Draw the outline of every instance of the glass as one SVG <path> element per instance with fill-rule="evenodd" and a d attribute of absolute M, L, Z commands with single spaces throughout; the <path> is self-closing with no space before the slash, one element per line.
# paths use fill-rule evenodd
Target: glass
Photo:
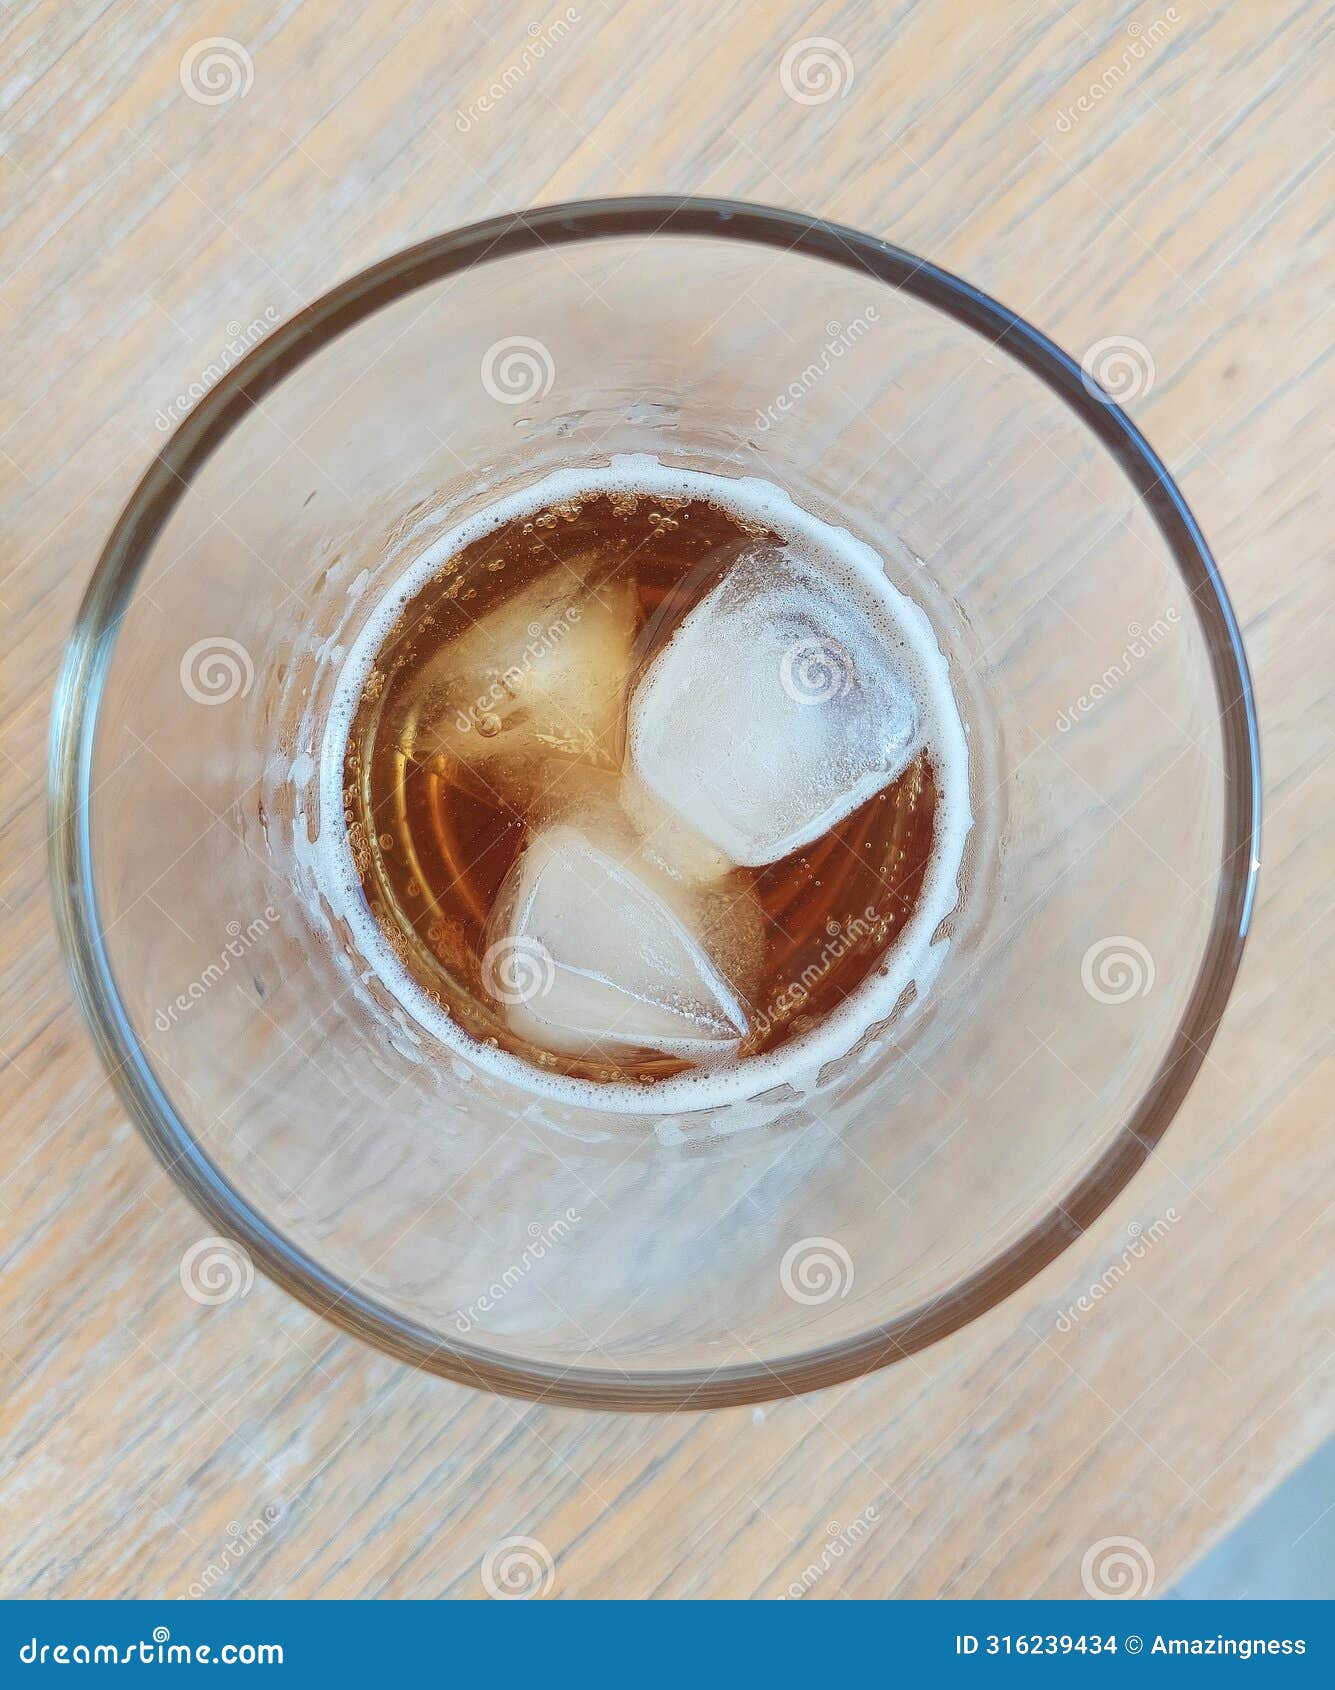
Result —
<path fill-rule="evenodd" d="M 959 1327 L 1020 1286 L 1098 1217 L 1160 1140 L 1209 1047 L 1240 959 L 1257 868 L 1258 772 L 1255 718 L 1238 628 L 1205 543 L 1171 478 L 1121 409 L 1041 334 L 959 280 L 870 236 L 780 211 L 709 200 L 640 199 L 551 207 L 447 234 L 375 266 L 268 334 L 190 409 L 120 517 L 81 608 L 59 689 L 53 743 L 53 880 L 63 937 L 80 1002 L 128 1111 L 210 1223 L 303 1302 L 407 1362 L 490 1389 L 578 1405 L 664 1410 L 745 1402 L 833 1383 L 895 1360 Z M 385 587 L 444 526 L 550 468 L 638 450 L 698 470 L 762 476 L 868 541 L 934 622 L 969 730 L 974 824 L 963 891 L 935 983 L 826 1076 L 817 1105 L 790 1091 L 670 1120 L 557 1107 L 481 1075 L 433 1043 L 381 987 L 320 898 L 310 841 L 340 818 L 320 812 L 320 733 L 340 659 Z"/>

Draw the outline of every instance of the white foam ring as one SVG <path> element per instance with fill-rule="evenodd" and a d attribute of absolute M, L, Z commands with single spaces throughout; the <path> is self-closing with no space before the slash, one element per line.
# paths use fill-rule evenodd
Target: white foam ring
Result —
<path fill-rule="evenodd" d="M 733 478 L 667 467 L 650 455 L 615 456 L 608 466 L 558 470 L 490 505 L 445 533 L 401 576 L 367 620 L 342 666 L 323 737 L 320 765 L 320 832 L 311 857 L 323 892 L 381 981 L 423 1029 L 478 1069 L 554 1101 L 614 1114 L 681 1113 L 739 1102 L 785 1083 L 800 1093 L 812 1088 L 822 1068 L 851 1050 L 869 1027 L 888 1015 L 911 983 L 922 993 L 939 970 L 947 941 L 932 936 L 959 899 L 958 876 L 972 819 L 969 802 L 967 745 L 944 657 L 926 613 L 887 579 L 882 559 L 865 543 L 803 510 L 783 490 L 757 478 Z M 768 1053 L 738 1059 L 730 1065 L 685 1073 L 653 1084 L 583 1081 L 555 1074 L 471 1038 L 409 974 L 382 934 L 364 899 L 343 820 L 344 753 L 355 712 L 374 661 L 405 606 L 453 555 L 492 531 L 559 502 L 612 493 L 702 499 L 751 524 L 762 524 L 806 551 L 856 596 L 903 660 L 913 686 L 938 787 L 935 846 L 914 913 L 877 969 L 815 1028 Z"/>

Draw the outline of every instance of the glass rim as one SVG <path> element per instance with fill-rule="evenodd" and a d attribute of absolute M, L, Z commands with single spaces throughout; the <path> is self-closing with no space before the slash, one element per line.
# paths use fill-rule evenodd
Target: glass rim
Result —
<path fill-rule="evenodd" d="M 1080 1236 L 1119 1195 L 1165 1134 L 1208 1052 L 1236 977 L 1249 925 L 1260 862 L 1260 768 L 1257 714 L 1240 631 L 1215 561 L 1174 479 L 1129 417 L 1054 343 L 1023 319 L 961 278 L 873 235 L 793 211 L 722 199 L 659 195 L 569 202 L 488 218 L 405 249 L 343 282 L 283 323 L 223 375 L 171 434 L 132 494 L 106 542 L 78 611 L 56 688 L 50 740 L 48 865 L 61 945 L 77 1001 L 120 1101 L 159 1160 L 207 1220 L 243 1246 L 267 1276 L 313 1311 L 407 1364 L 480 1389 L 562 1406 L 659 1412 L 753 1403 L 842 1383 L 900 1360 L 958 1330 L 1015 1292 Z M 635 1370 L 527 1361 L 440 1336 L 330 1272 L 271 1225 L 211 1161 L 157 1077 L 127 1015 L 103 940 L 93 882 L 89 816 L 92 757 L 103 685 L 118 631 L 143 563 L 191 479 L 230 431 L 286 374 L 372 312 L 442 278 L 501 258 L 580 241 L 664 234 L 721 239 L 797 253 L 850 269 L 933 306 L 1005 351 L 1068 404 L 1113 455 L 1152 517 L 1186 584 L 1210 658 L 1219 718 L 1225 780 L 1222 855 L 1210 928 L 1187 1003 L 1156 1073 L 1116 1135 L 1094 1162 L 1024 1234 L 954 1286 L 910 1311 L 850 1338 L 778 1358 L 707 1369 Z"/>

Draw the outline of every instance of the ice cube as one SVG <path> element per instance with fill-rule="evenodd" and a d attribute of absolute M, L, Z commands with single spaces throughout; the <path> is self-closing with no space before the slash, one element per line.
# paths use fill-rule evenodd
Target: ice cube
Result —
<path fill-rule="evenodd" d="M 479 770 L 486 780 L 518 797 L 527 797 L 536 779 L 549 780 L 544 765 L 569 759 L 612 770 L 619 766 L 623 743 L 625 690 L 630 667 L 636 615 L 634 585 L 626 580 L 599 584 L 589 571 L 560 564 L 442 648 L 423 672 L 419 703 L 408 726 L 410 755 L 422 762 L 438 751 Z"/>
<path fill-rule="evenodd" d="M 498 899 L 483 967 L 484 985 L 502 1007 L 513 1031 L 550 1051 L 593 1057 L 629 1047 L 650 1049 L 700 1062 L 733 1054 L 748 1025 L 743 1005 L 692 925 L 701 914 L 688 893 L 645 861 L 630 833 L 564 822 L 546 828 L 529 844 Z"/>
<path fill-rule="evenodd" d="M 755 867 L 778 861 L 821 835 L 900 775 L 915 753 L 919 735 L 915 698 L 891 633 L 873 614 L 868 603 L 832 574 L 793 549 L 758 542 L 736 560 L 723 580 L 689 612 L 637 685 L 629 710 L 629 752 L 633 773 L 659 801 L 735 863 Z"/>

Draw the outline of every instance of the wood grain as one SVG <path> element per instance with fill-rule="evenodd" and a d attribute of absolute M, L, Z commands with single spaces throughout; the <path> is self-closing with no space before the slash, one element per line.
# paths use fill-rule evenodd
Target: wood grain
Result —
<path fill-rule="evenodd" d="M 1335 1401 L 1330 1024 L 1330 394 L 1323 314 L 1329 282 L 1330 125 L 1320 99 L 1332 13 L 1312 0 L 1148 4 L 925 0 L 898 6 L 584 0 L 540 62 L 525 47 L 565 10 L 374 1 L 361 7 L 38 0 L 6 8 L 3 176 L 3 522 L 0 819 L 4 1026 L 1 1036 L 5 1595 L 475 1595 L 486 1550 L 512 1534 L 539 1538 L 556 1560 L 556 1595 L 776 1595 L 821 1563 L 814 1596 L 1079 1595 L 1083 1552 L 1100 1538 L 1128 1534 L 1149 1548 L 1162 1589 L 1329 1433 Z M 489 1399 L 401 1369 L 328 1328 L 264 1282 L 242 1300 L 203 1310 L 181 1294 L 177 1264 L 202 1227 L 117 1109 L 63 983 L 44 886 L 43 741 L 60 647 L 103 536 L 161 437 L 153 419 L 214 358 L 231 322 L 290 312 L 340 279 L 429 232 L 528 203 L 639 190 L 709 192 L 798 207 L 877 231 L 966 275 L 1078 352 L 1106 335 L 1133 335 L 1152 351 L 1156 379 L 1131 407 L 1181 481 L 1220 558 L 1245 630 L 1262 708 L 1268 813 L 1261 903 L 1243 975 L 1220 1040 L 1160 1156 L 1095 1231 L 991 1317 L 891 1373 L 772 1408 L 653 1419 L 595 1416 Z M 182 56 L 208 35 L 242 43 L 254 71 L 248 92 L 210 106 L 183 94 Z M 1129 1221 L 1174 1205 L 1182 1220 L 1089 1315 L 1063 1334 L 1056 1317 L 1121 1255 Z M 810 36 L 840 42 L 854 76 L 823 104 L 796 103 L 780 84 L 784 49 Z M 523 63 L 490 112 L 459 124 L 492 82 Z M 859 1515 L 872 1527 L 838 1557 L 821 1551 Z"/>

